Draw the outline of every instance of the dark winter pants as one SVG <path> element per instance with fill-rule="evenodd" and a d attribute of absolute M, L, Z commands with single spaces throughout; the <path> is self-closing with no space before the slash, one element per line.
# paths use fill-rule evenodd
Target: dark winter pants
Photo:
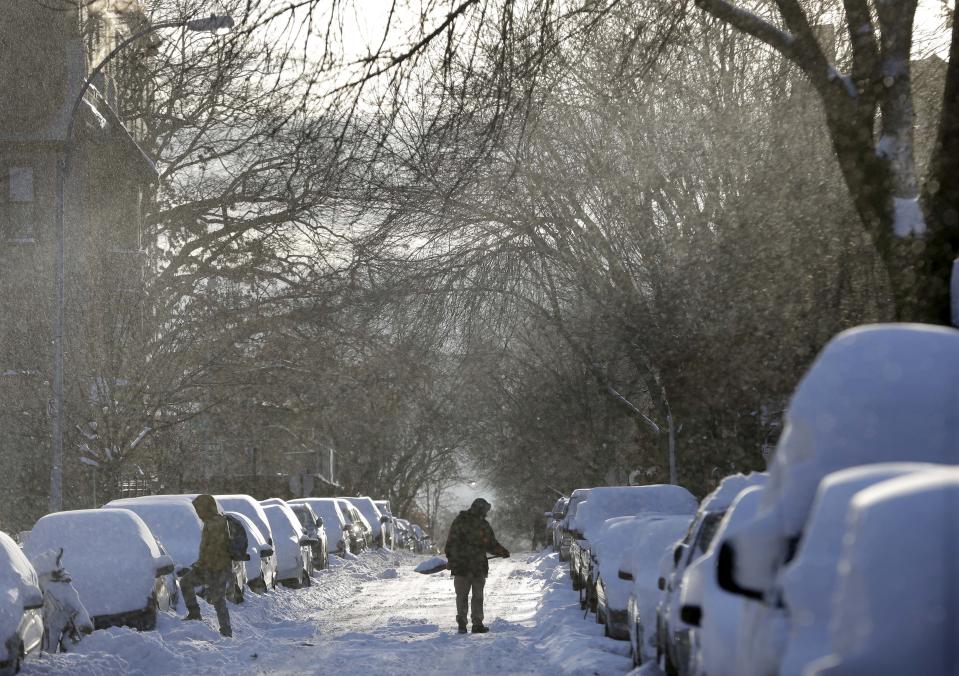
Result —
<path fill-rule="evenodd" d="M 211 571 L 193 568 L 180 579 L 181 590 L 186 607 L 191 614 L 199 614 L 200 611 L 195 590 L 196 586 L 205 586 L 205 598 L 216 610 L 221 635 L 232 635 L 230 617 L 225 598 L 226 585 L 232 582 L 232 570 L 228 568 L 223 570 Z"/>
<path fill-rule="evenodd" d="M 458 624 L 466 626 L 467 618 L 468 602 L 470 591 L 472 591 L 472 601 L 470 605 L 472 624 L 482 624 L 484 613 L 483 609 L 484 597 L 484 589 L 486 578 L 482 576 L 468 575 L 464 576 L 454 576 L 454 585 L 456 596 L 457 613 L 456 618 Z"/>

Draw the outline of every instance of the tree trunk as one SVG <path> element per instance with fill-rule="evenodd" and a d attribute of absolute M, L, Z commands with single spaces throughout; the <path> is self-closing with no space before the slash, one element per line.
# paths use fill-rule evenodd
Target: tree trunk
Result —
<path fill-rule="evenodd" d="M 952 20 L 952 38 L 938 133 L 928 178 L 924 188 L 923 199 L 929 231 L 922 276 L 922 313 L 925 321 L 949 325 L 959 319 L 951 316 L 950 299 L 950 281 L 954 262 L 959 254 L 959 22 L 954 8 Z"/>

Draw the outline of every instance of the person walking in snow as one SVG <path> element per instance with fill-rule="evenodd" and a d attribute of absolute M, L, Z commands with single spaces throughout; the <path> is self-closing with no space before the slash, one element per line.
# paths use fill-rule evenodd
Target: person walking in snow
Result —
<path fill-rule="evenodd" d="M 232 575 L 232 562 L 230 554 L 230 539 L 227 521 L 212 495 L 202 494 L 193 499 L 193 506 L 203 523 L 198 559 L 188 571 L 180 579 L 181 590 L 188 613 L 183 620 L 198 620 L 202 619 L 194 587 L 201 586 L 205 587 L 207 600 L 214 606 L 218 619 L 220 634 L 226 637 L 232 637 L 230 617 L 225 598 L 225 592 Z"/>
<path fill-rule="evenodd" d="M 481 498 L 476 498 L 468 509 L 460 512 L 452 522 L 445 548 L 449 568 L 453 577 L 456 596 L 456 619 L 459 633 L 467 633 L 467 610 L 471 611 L 472 633 L 486 633 L 490 630 L 483 623 L 483 597 L 485 582 L 488 575 L 488 564 L 487 553 L 506 558 L 510 554 L 496 539 L 492 529 L 486 518 L 492 504 Z M 471 605 L 469 597 L 472 591 Z"/>

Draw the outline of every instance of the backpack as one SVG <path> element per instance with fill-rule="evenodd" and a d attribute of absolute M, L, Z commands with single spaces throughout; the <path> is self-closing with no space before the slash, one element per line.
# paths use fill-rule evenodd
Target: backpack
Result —
<path fill-rule="evenodd" d="M 241 521 L 232 515 L 226 514 L 225 516 L 229 538 L 229 553 L 231 561 L 247 561 L 251 559 L 247 553 L 248 545 L 248 540 L 246 531 Z"/>

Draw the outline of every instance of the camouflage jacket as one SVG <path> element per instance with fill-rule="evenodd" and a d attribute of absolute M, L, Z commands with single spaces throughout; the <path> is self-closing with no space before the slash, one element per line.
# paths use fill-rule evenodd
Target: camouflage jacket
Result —
<path fill-rule="evenodd" d="M 463 510 L 454 520 L 450 529 L 445 548 L 451 574 L 455 576 L 473 576 L 486 577 L 488 573 L 488 565 L 487 554 L 505 555 L 506 551 L 498 542 L 488 521 L 482 516 L 470 510 Z"/>

